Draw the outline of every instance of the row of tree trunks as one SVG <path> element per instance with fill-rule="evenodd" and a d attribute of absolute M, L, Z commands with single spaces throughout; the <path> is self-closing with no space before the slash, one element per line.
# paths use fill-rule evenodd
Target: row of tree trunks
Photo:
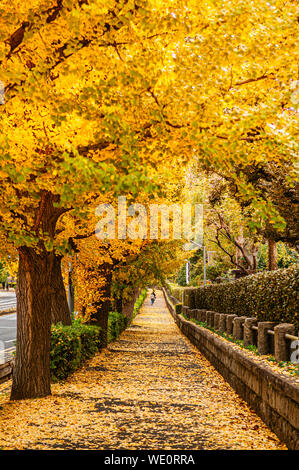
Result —
<path fill-rule="evenodd" d="M 71 317 L 66 295 L 61 269 L 61 257 L 53 251 L 48 253 L 42 241 L 38 246 L 34 248 L 25 246 L 19 248 L 19 265 L 17 289 L 17 333 L 16 356 L 11 394 L 11 400 L 43 397 L 51 394 L 50 376 L 51 323 L 61 322 L 66 325 L 71 325 Z M 36 211 L 35 223 L 33 229 L 37 233 L 41 231 L 54 240 L 57 221 L 64 210 L 56 207 L 57 197 L 44 190 L 41 194 L 40 204 Z M 107 264 L 101 268 L 99 275 L 105 275 L 106 283 L 103 292 L 104 300 L 98 308 L 94 324 L 98 324 L 102 329 L 107 343 L 108 315 L 111 309 L 111 292 L 112 272 L 111 265 Z"/>
<path fill-rule="evenodd" d="M 45 250 L 36 251 L 32 248 L 22 246 L 19 250 L 19 267 L 17 291 L 17 344 L 16 359 L 13 376 L 11 399 L 19 399 L 40 397 L 50 395 L 50 335 L 51 323 L 61 322 L 66 325 L 71 325 L 71 317 L 61 271 L 61 257 L 53 252 L 49 253 Z M 97 305 L 97 311 L 90 323 L 101 326 L 104 345 L 107 345 L 108 319 L 109 313 L 112 309 L 111 295 L 112 265 L 107 263 L 99 268 L 99 276 L 104 277 L 106 281 L 102 291 L 103 300 Z M 276 242 L 268 240 L 269 269 L 277 269 L 277 253 Z M 117 307 L 117 311 L 122 311 L 124 307 L 120 298 Z"/>
<path fill-rule="evenodd" d="M 268 239 L 268 270 L 277 270 L 278 268 L 278 261 L 277 244 L 274 240 Z M 253 273 L 256 272 L 257 268 L 257 251 L 255 252 L 250 254 L 249 258 L 251 258 L 252 262 L 250 267 L 250 271 Z M 240 259 L 242 258 L 242 254 L 239 249 L 240 248 L 236 248 L 235 258 L 236 260 L 236 264 L 240 264 Z"/>
<path fill-rule="evenodd" d="M 19 251 L 19 266 L 17 292 L 17 340 L 16 357 L 11 395 L 12 400 L 47 396 L 51 393 L 50 382 L 50 346 L 51 324 L 61 322 L 65 325 L 71 325 L 71 317 L 61 270 L 61 256 L 57 256 L 54 252 L 43 251 L 40 255 L 32 248 L 23 247 Z M 102 330 L 103 345 L 107 346 L 108 318 L 109 313 L 112 309 L 111 294 L 112 273 L 111 265 L 106 264 L 99 268 L 99 273 L 101 277 L 105 276 L 106 281 L 102 291 L 103 300 L 97 306 L 97 311 L 91 321 L 92 324 L 100 326 Z"/>

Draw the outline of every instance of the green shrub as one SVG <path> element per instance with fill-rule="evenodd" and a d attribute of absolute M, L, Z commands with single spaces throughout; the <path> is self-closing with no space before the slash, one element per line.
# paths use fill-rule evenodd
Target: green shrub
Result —
<path fill-rule="evenodd" d="M 208 280 L 214 281 L 224 275 L 228 271 L 229 267 L 226 263 L 221 262 L 217 262 L 217 263 L 210 265 L 209 264 L 206 268 L 206 276 Z"/>
<path fill-rule="evenodd" d="M 172 296 L 178 300 L 180 303 L 182 300 L 182 298 L 185 288 L 172 283 L 168 281 L 166 282 L 165 283 L 165 287 L 171 292 Z"/>
<path fill-rule="evenodd" d="M 244 277 L 240 279 L 218 284 L 213 284 L 197 288 L 186 288 L 184 295 L 184 305 L 194 308 L 212 310 L 220 313 L 233 314 L 240 316 L 255 317 L 260 321 L 272 321 L 276 323 L 280 323 L 285 322 L 294 324 L 297 330 L 299 329 L 299 304 L 298 300 L 299 282 L 299 265 L 297 264 L 285 269 L 280 269 L 276 271 L 268 271 Z"/>
<path fill-rule="evenodd" d="M 51 332 L 51 345 L 50 360 L 51 376 L 53 381 L 59 381 L 64 380 L 84 363 L 84 361 L 92 357 L 101 347 L 103 341 L 101 328 L 90 325 L 82 324 L 80 320 L 73 320 L 72 326 L 63 326 L 62 324 L 52 325 Z M 110 312 L 108 318 L 108 343 L 117 338 L 120 334 L 128 325 L 128 318 L 120 313 L 116 312 Z M 134 305 L 134 313 L 137 314 L 148 292 L 144 288 Z"/>
<path fill-rule="evenodd" d="M 134 305 L 132 318 L 136 318 L 135 317 L 139 312 L 139 311 L 142 306 L 147 295 L 147 289 L 142 289 L 142 290 Z"/>
<path fill-rule="evenodd" d="M 128 322 L 128 318 L 118 312 L 110 312 L 108 318 L 108 343 L 112 341 L 117 338 L 120 334 L 127 326 Z"/>
<path fill-rule="evenodd" d="M 108 318 L 108 343 L 114 340 L 120 335 L 123 330 L 127 328 L 129 320 L 127 317 L 120 313 L 115 311 L 116 312 L 110 312 Z M 147 290 L 143 288 L 134 305 L 132 316 L 132 320 L 136 316 L 144 302 L 147 295 Z"/>
<path fill-rule="evenodd" d="M 62 324 L 52 325 L 51 334 L 51 341 L 50 364 L 52 380 L 55 381 L 65 380 L 69 375 L 81 366 L 85 360 L 91 358 L 101 347 L 100 328 L 96 326 L 86 325 L 76 321 L 72 326 L 63 326 Z"/>
<path fill-rule="evenodd" d="M 183 298 L 183 305 L 187 306 L 191 309 L 195 309 L 195 295 L 196 289 L 192 287 L 187 287 L 184 289 Z"/>

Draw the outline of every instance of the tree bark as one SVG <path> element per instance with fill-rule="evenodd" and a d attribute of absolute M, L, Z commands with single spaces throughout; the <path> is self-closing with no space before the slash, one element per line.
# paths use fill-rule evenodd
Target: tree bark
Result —
<path fill-rule="evenodd" d="M 122 292 L 120 292 L 118 297 L 115 300 L 115 308 L 118 313 L 122 313 L 123 301 L 123 299 Z"/>
<path fill-rule="evenodd" d="M 13 372 L 13 381 L 11 395 L 11 400 L 42 397 L 51 394 L 50 383 L 50 339 L 51 317 L 51 277 L 54 254 L 46 252 L 38 253 L 32 248 L 22 246 L 19 250 L 19 267 L 17 289 L 17 333 L 16 360 Z"/>
<path fill-rule="evenodd" d="M 112 267 L 109 263 L 105 263 L 100 267 L 99 271 L 99 275 L 105 277 L 106 282 L 101 291 L 102 300 L 96 304 L 97 309 L 95 314 L 92 317 L 90 321 L 91 324 L 96 325 L 100 327 L 102 331 L 102 343 L 104 347 L 107 346 L 108 320 L 109 313 L 112 309 L 111 293 L 112 275 Z"/>
<path fill-rule="evenodd" d="M 53 278 L 52 273 L 55 253 L 46 250 L 43 240 L 45 234 L 50 240 L 54 240 L 57 221 L 64 212 L 63 208 L 55 207 L 54 203 L 58 201 L 58 197 L 48 191 L 42 190 L 40 196 L 40 202 L 36 209 L 32 230 L 39 238 L 39 244 L 33 248 L 25 246 L 19 247 L 19 267 L 17 287 L 17 334 L 16 359 L 14 368 L 11 395 L 11 400 L 42 397 L 51 394 L 50 381 L 51 314 L 53 291 L 51 284 Z"/>
<path fill-rule="evenodd" d="M 268 269 L 271 270 L 276 270 L 278 269 L 277 256 L 277 245 L 275 241 L 274 240 L 268 239 Z"/>
<path fill-rule="evenodd" d="M 73 274 L 73 269 L 71 265 L 69 266 L 68 279 L 68 307 L 71 314 L 74 312 L 75 300 L 74 293 Z"/>
<path fill-rule="evenodd" d="M 51 287 L 53 292 L 52 296 L 51 307 L 51 320 L 52 324 L 56 324 L 60 322 L 64 325 L 71 325 L 72 321 L 67 299 L 67 297 L 63 280 L 61 268 L 61 261 L 62 257 L 55 254 L 53 262 Z"/>

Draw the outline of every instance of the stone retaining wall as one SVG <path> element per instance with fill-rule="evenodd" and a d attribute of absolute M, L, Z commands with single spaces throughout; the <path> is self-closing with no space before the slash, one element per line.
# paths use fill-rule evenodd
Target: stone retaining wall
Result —
<path fill-rule="evenodd" d="M 3 364 L 0 364 L 0 384 L 10 379 L 12 375 L 12 370 L 14 361 L 12 360 Z"/>
<path fill-rule="evenodd" d="M 176 314 L 174 304 L 168 299 L 167 292 L 163 291 L 167 305 L 179 328 L 188 338 L 205 356 L 221 374 L 238 394 L 249 404 L 277 436 L 292 450 L 299 450 L 299 391 L 298 382 L 293 378 L 274 372 L 272 368 L 256 362 L 247 354 L 234 345 L 224 340 L 216 334 L 187 320 L 181 315 Z M 219 323 L 220 318 L 216 318 Z"/>

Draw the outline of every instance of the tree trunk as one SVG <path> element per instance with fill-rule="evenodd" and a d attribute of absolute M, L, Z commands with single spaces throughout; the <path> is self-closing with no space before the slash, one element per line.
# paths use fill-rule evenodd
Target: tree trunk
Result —
<path fill-rule="evenodd" d="M 112 309 L 111 293 L 112 273 L 112 266 L 106 262 L 99 270 L 99 275 L 105 277 L 106 281 L 104 286 L 101 291 L 102 300 L 96 304 L 97 309 L 96 312 L 92 317 L 90 321 L 91 324 L 99 326 L 102 330 L 102 343 L 104 347 L 107 346 L 108 320 L 109 313 Z"/>
<path fill-rule="evenodd" d="M 73 277 L 73 269 L 71 263 L 69 267 L 68 278 L 68 307 L 71 314 L 74 312 L 75 304 L 74 290 Z"/>
<path fill-rule="evenodd" d="M 118 313 L 122 313 L 123 299 L 122 292 L 120 292 L 118 297 L 115 300 L 115 308 Z"/>
<path fill-rule="evenodd" d="M 128 321 L 131 322 L 132 320 L 134 308 L 135 303 L 138 296 L 139 289 L 137 288 L 132 288 L 131 292 L 130 293 L 130 300 L 128 300 L 125 302 L 123 304 L 122 312 L 125 317 L 127 317 Z"/>
<path fill-rule="evenodd" d="M 13 379 L 11 395 L 11 400 L 42 397 L 51 394 L 50 381 L 50 358 L 51 336 L 51 306 L 53 291 L 51 286 L 52 278 L 52 272 L 55 254 L 46 250 L 43 240 L 45 236 L 53 241 L 55 235 L 56 225 L 59 218 L 64 212 L 63 208 L 54 207 L 60 198 L 43 189 L 40 194 L 40 201 L 38 207 L 36 208 L 32 232 L 39 236 L 39 243 L 35 248 L 24 246 L 19 248 L 19 267 L 17 289 L 17 334 L 16 359 L 13 374 Z"/>
<path fill-rule="evenodd" d="M 56 324 L 60 322 L 64 325 L 71 325 L 72 321 L 67 299 L 65 288 L 62 275 L 61 266 L 61 256 L 55 255 L 53 261 L 52 278 L 51 285 L 53 293 L 52 295 L 51 310 L 51 320 L 52 324 Z"/>
<path fill-rule="evenodd" d="M 50 383 L 50 338 L 51 316 L 51 277 L 54 255 L 45 251 L 38 253 L 33 249 L 28 247 L 20 247 L 19 252 L 19 267 L 17 289 L 17 333 L 16 360 L 13 372 L 13 379 L 11 395 L 11 400 L 41 397 L 51 394 Z"/>
<path fill-rule="evenodd" d="M 270 239 L 268 239 L 268 269 L 271 270 L 276 270 L 278 269 L 277 258 L 277 245 L 275 241 Z"/>

